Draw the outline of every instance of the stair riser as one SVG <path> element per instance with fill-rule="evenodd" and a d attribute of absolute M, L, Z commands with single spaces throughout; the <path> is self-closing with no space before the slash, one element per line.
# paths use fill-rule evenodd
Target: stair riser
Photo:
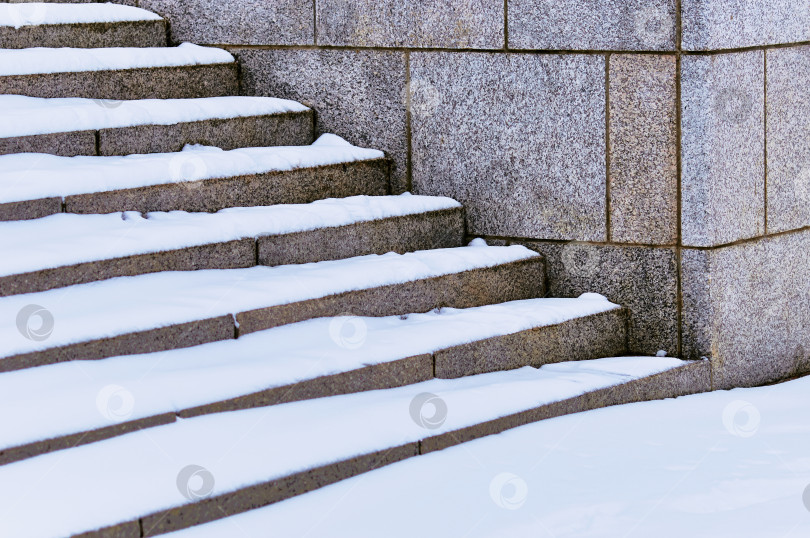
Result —
<path fill-rule="evenodd" d="M 147 125 L 131 127 L 61 133 L 5 138 L 0 138 L 0 155 L 19 153 L 46 153 L 62 156 L 94 155 L 119 156 L 138 153 L 167 153 L 181 151 L 186 144 L 199 144 L 218 147 L 227 150 L 245 147 L 260 147 L 294 145 L 310 145 L 314 139 L 312 110 L 301 112 L 250 117 L 210 120 L 169 125 Z"/>
<path fill-rule="evenodd" d="M 237 65 L 227 64 L 100 71 L 12 76 L 0 76 L 0 94 L 10 94 L 46 98 L 74 97 L 112 100 L 160 99 L 216 97 L 239 94 Z"/>
<path fill-rule="evenodd" d="M 522 412 L 472 427 L 424 439 L 420 441 L 338 462 L 200 501 L 192 504 L 152 514 L 139 519 L 81 535 L 86 538 L 121 536 L 134 529 L 143 529 L 143 536 L 153 536 L 220 519 L 285 500 L 336 482 L 412 457 L 442 449 L 542 420 L 614 405 L 643 401 L 654 398 L 668 398 L 710 391 L 710 375 L 708 362 L 697 362 L 663 373 Z"/>
<path fill-rule="evenodd" d="M 259 251 L 258 264 L 270 266 L 295 264 L 340 259 L 371 254 L 382 254 L 393 251 L 403 253 L 432 248 L 449 248 L 461 246 L 464 238 L 463 210 L 459 209 L 366 222 L 314 231 L 264 237 L 256 239 L 250 238 L 169 251 L 85 263 L 0 278 L 0 297 L 30 293 L 124 276 L 132 276 L 163 271 L 191 271 L 209 269 L 235 269 L 256 266 Z"/>
<path fill-rule="evenodd" d="M 436 377 L 448 379 L 519 368 L 526 366 L 539 367 L 546 364 L 621 356 L 627 354 L 627 333 L 626 329 L 627 311 L 618 309 L 596 315 L 572 320 L 564 323 L 463 345 L 441 351 L 436 354 Z"/>
<path fill-rule="evenodd" d="M 490 268 L 474 270 L 418 281 L 344 293 L 337 295 L 236 314 L 239 335 L 318 317 L 336 317 L 350 312 L 356 315 L 386 316 L 428 311 L 441 306 L 465 308 L 544 296 L 544 265 L 542 259 L 535 258 Z M 49 349 L 0 359 L 0 372 L 11 371 L 74 360 L 88 360 L 189 347 L 209 342 L 234 338 L 237 330 L 231 315 L 226 315 L 167 327 Z"/>
<path fill-rule="evenodd" d="M 167 47 L 166 21 L 132 21 L 134 22 L 100 23 L 61 25 L 27 26 L 18 29 L 10 28 L 0 28 L 0 48 L 9 49 L 20 49 L 38 47 L 56 48 L 67 47 L 73 48 L 148 47 Z"/>

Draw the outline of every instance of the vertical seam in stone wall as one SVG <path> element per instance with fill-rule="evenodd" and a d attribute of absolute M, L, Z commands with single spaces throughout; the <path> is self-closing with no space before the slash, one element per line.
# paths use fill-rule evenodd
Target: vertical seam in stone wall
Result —
<path fill-rule="evenodd" d="M 677 353 L 681 357 L 683 353 L 683 303 L 682 240 L 682 146 L 682 88 L 681 84 L 682 62 L 682 47 L 683 29 L 682 4 L 681 0 L 676 0 L 676 78 L 675 82 L 676 98 L 676 237 L 675 255 L 676 269 L 676 297 Z"/>
<path fill-rule="evenodd" d="M 504 0 L 504 5 L 503 3 L 504 9 L 504 51 L 509 51 L 509 45 L 508 22 L 508 0 Z"/>
<path fill-rule="evenodd" d="M 406 133 L 406 188 L 409 192 L 413 192 L 412 175 L 412 126 L 411 103 L 411 83 L 410 50 L 405 50 L 405 95 L 406 123 L 405 127 Z"/>
<path fill-rule="evenodd" d="M 769 227 L 768 222 L 768 135 L 768 83 L 767 60 L 767 49 L 763 53 L 764 75 L 764 91 L 763 95 L 764 99 L 763 106 L 764 152 L 763 156 L 764 160 L 763 166 L 764 172 L 764 189 L 763 193 L 764 211 L 764 235 L 767 235 Z"/>
<path fill-rule="evenodd" d="M 605 124 L 606 128 L 605 135 L 605 163 L 606 171 L 605 175 L 606 181 L 605 201 L 606 225 L 606 240 L 609 244 L 612 240 L 611 205 L 611 161 L 610 154 L 611 150 L 610 137 L 610 122 L 611 118 L 610 111 L 610 54 L 606 54 L 605 59 Z"/>

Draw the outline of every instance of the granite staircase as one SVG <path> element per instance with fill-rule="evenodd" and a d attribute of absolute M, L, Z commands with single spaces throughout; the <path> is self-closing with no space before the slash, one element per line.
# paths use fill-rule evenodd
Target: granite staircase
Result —
<path fill-rule="evenodd" d="M 544 259 L 522 246 L 491 247 L 466 235 L 463 208 L 452 199 L 391 193 L 389 162 L 381 152 L 352 146 L 334 135 L 315 136 L 313 111 L 300 103 L 239 95 L 239 66 L 227 51 L 167 42 L 166 22 L 150 12 L 113 4 L 0 3 L 0 318 L 0 481 L 0 536 L 152 536 L 194 526 L 273 503 L 385 465 L 543 419 L 611 405 L 708 391 L 708 365 L 664 357 L 627 357 L 627 312 L 603 297 L 546 298 Z"/>

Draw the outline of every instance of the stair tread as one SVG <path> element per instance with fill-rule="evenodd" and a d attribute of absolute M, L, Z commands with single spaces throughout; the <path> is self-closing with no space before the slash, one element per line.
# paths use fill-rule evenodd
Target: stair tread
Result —
<path fill-rule="evenodd" d="M 405 195 L 396 196 L 358 196 L 349 198 L 323 200 L 311 203 L 225 209 L 215 213 L 190 213 L 178 211 L 150 213 L 145 216 L 135 212 L 100 215 L 57 214 L 37 220 L 0 223 L 0 249 L 5 255 L 0 262 L 0 277 L 90 262 L 266 236 L 303 232 L 389 218 L 426 213 L 461 207 L 459 203 L 449 198 Z"/>
<path fill-rule="evenodd" d="M 283 146 L 256 148 L 243 148 L 227 151 L 209 147 L 190 146 L 181 152 L 154 154 L 132 155 L 122 157 L 95 156 L 60 157 L 46 154 L 13 154 L 0 156 L 0 204 L 53 197 L 61 197 L 143 187 L 290 170 L 384 158 L 384 152 L 354 146 L 334 135 L 322 135 L 312 146 Z"/>
<path fill-rule="evenodd" d="M 151 99 L 124 101 L 113 101 L 79 98 L 42 98 L 14 95 L 0 95 L 0 114 L 6 120 L 0 124 L 0 138 L 21 137 L 48 134 L 152 125 L 175 125 L 181 123 L 305 112 L 310 112 L 309 108 L 297 102 L 278 98 L 234 96 L 181 99 Z"/>
<path fill-rule="evenodd" d="M 129 521 L 163 510 L 191 503 L 178 491 L 177 476 L 189 464 L 201 465 L 213 475 L 212 497 L 338 461 L 409 444 L 494 419 L 688 366 L 686 362 L 671 358 L 641 357 L 619 357 L 494 373 L 454 380 L 434 380 L 411 386 L 200 417 L 0 467 L 0 482 L 23 487 L 36 477 L 47 477 L 49 487 L 38 489 L 37 495 L 20 496 L 17 487 L 5 488 L 0 494 L 3 505 L 16 507 L 4 517 L 4 527 L 13 534 L 64 535 Z M 416 397 L 427 394 L 439 397 L 447 411 L 444 422 L 426 428 L 416 423 L 423 415 L 409 411 Z M 81 503 L 64 502 L 75 497 L 77 477 L 81 477 Z M 213 510 L 208 519 L 226 516 L 226 511 Z M 434 413 L 425 408 L 424 417 L 430 419 Z M 183 527 L 194 523 L 180 519 Z M 47 510 L 48 518 L 36 517 Z"/>
<path fill-rule="evenodd" d="M 56 3 L 30 2 L 28 3 L 12 3 L 0 4 L 0 27 L 8 27 L 19 28 L 31 26 L 132 22 L 162 20 L 162 17 L 155 13 L 135 7 L 109 3 Z"/>
<path fill-rule="evenodd" d="M 426 354 L 468 343 L 554 325 L 620 308 L 599 296 L 586 296 L 578 299 L 533 299 L 466 309 L 445 309 L 428 313 L 379 318 L 359 317 L 321 318 L 246 335 L 236 339 L 165 352 L 55 365 L 0 375 L 0 423 L 6 433 L 0 443 L 0 450 L 41 440 L 108 426 L 126 420 L 135 420 L 165 413 L 173 413 L 278 387 Z M 95 393 L 101 387 L 119 385 L 137 400 L 137 407 L 101 414 L 94 401 L 83 396 Z M 43 415 L 42 408 L 53 410 Z"/>
<path fill-rule="evenodd" d="M 370 255 L 349 259 L 288 266 L 158 273 L 120 278 L 0 299 L 0 358 L 86 341 L 226 315 L 397 283 L 409 282 L 538 258 L 538 254 L 522 246 L 506 247 L 466 247 L 423 251 L 405 254 Z M 40 305 L 49 310 L 57 322 L 46 340 L 29 340 L 18 328 L 16 320 L 21 309 L 31 304 Z"/>
<path fill-rule="evenodd" d="M 203 47 L 189 43 L 184 43 L 176 47 L 120 47 L 87 49 L 83 48 L 52 48 L 0 49 L 0 77 L 64 73 L 73 73 L 171 67 L 181 67 L 235 63 L 234 57 L 225 50 L 211 47 Z"/>

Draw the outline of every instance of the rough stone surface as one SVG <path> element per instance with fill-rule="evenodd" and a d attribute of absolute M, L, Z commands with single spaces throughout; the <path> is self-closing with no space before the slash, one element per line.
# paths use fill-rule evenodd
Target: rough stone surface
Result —
<path fill-rule="evenodd" d="M 226 150 L 248 147 L 256 147 L 290 145 L 310 145 L 313 141 L 313 111 L 210 120 L 171 125 L 144 125 L 131 127 L 99 130 L 98 154 L 107 156 L 152 153 L 179 152 L 188 144 L 199 144 L 217 147 Z"/>
<path fill-rule="evenodd" d="M 621 243 L 654 244 L 674 244 L 677 240 L 677 156 L 678 148 L 676 88 L 676 61 L 674 56 L 630 55 L 612 55 L 609 60 L 610 72 L 610 184 L 611 240 Z"/>
<path fill-rule="evenodd" d="M 765 232 L 764 178 L 764 54 L 761 50 L 742 53 L 702 56 L 684 56 L 682 60 L 682 241 L 685 246 L 715 246 L 761 235 Z"/>
<path fill-rule="evenodd" d="M 810 232 L 803 231 L 718 249 L 700 254 L 684 250 L 689 270 L 684 272 L 684 326 L 705 328 L 684 352 L 686 356 L 710 356 L 712 361 L 715 390 L 743 386 L 753 386 L 810 371 Z M 687 289 L 690 299 L 687 303 Z"/>
<path fill-rule="evenodd" d="M 291 99 L 303 102 L 317 111 L 316 132 L 321 133 L 334 133 L 361 147 L 373 147 L 384 151 L 393 160 L 392 175 L 392 188 L 395 193 L 408 191 L 406 111 L 406 62 L 404 53 L 395 51 L 307 50 L 278 49 L 274 50 L 232 49 L 241 63 L 243 92 L 248 95 L 262 95 Z"/>
<path fill-rule="evenodd" d="M 320 0 L 316 3 L 317 15 L 317 37 L 319 45 L 328 45 L 370 47 L 422 47 L 495 49 L 504 47 L 504 3 L 498 0 L 446 0 L 442 2 L 427 0 Z"/>
<path fill-rule="evenodd" d="M 629 309 L 628 344 L 628 353 L 651 355 L 662 349 L 672 356 L 678 356 L 677 265 L 674 248 L 633 247 L 627 246 L 602 246 L 576 242 L 564 243 L 524 242 L 526 246 L 539 252 L 546 257 L 548 281 L 548 295 L 552 297 L 577 297 L 583 293 L 594 292 L 602 294 L 615 303 Z"/>
<path fill-rule="evenodd" d="M 58 197 L 40 199 L 6 203 L 0 204 L 0 221 L 4 221 L 27 220 L 41 218 L 53 214 L 58 213 L 62 211 L 62 199 Z"/>
<path fill-rule="evenodd" d="M 167 44 L 166 21 L 141 21 L 109 23 L 49 25 L 28 26 L 17 29 L 8 27 L 0 27 L 0 48 L 9 49 L 17 49 L 39 47 L 59 48 L 63 47 L 78 48 L 133 47 L 165 47 Z"/>
<path fill-rule="evenodd" d="M 465 308 L 518 300 L 542 297 L 545 292 L 545 266 L 541 257 L 486 268 L 464 271 L 426 279 L 342 293 L 325 297 L 236 314 L 240 335 L 319 317 L 330 317 L 348 314 L 379 317 L 429 311 L 441 307 Z"/>
<path fill-rule="evenodd" d="M 171 22 L 171 38 L 177 42 L 188 41 L 203 44 L 289 45 L 314 45 L 314 30 L 312 0 L 229 0 L 225 2 L 218 0 L 139 0 L 139 7 L 159 13 Z"/>
<path fill-rule="evenodd" d="M 810 46 L 771 50 L 767 52 L 767 106 L 768 182 L 767 189 L 768 233 L 780 232 L 810 226 L 810 95 L 807 91 L 810 81 Z"/>
<path fill-rule="evenodd" d="M 508 4 L 509 47 L 517 49 L 570 50 L 674 50 L 676 33 L 676 0 L 604 0 L 594 1 L 568 0 L 510 0 Z"/>
<path fill-rule="evenodd" d="M 96 155 L 95 131 L 76 131 L 72 132 L 5 138 L 0 138 L 0 155 L 19 153 L 48 153 L 61 156 Z"/>
<path fill-rule="evenodd" d="M 464 216 L 462 208 L 458 208 L 376 220 L 337 227 L 324 228 L 291 234 L 263 237 L 258 239 L 258 263 L 264 265 L 279 265 L 300 264 L 391 252 L 402 253 L 433 249 L 461 247 L 464 240 Z"/>
<path fill-rule="evenodd" d="M 806 0 L 682 0 L 682 22 L 683 28 L 682 45 L 685 50 L 716 50 L 740 48 L 773 44 L 801 42 L 810 40 L 810 2 Z"/>
<path fill-rule="evenodd" d="M 65 199 L 66 213 L 103 214 L 124 211 L 138 211 L 142 212 L 179 210 L 193 212 L 214 212 L 224 208 L 307 203 L 326 198 L 341 198 L 358 195 L 382 196 L 389 193 L 388 163 L 383 158 L 364 161 L 243 176 L 158 185 L 147 187 L 70 196 Z M 192 159 L 188 166 L 196 166 Z"/>
<path fill-rule="evenodd" d="M 450 379 L 479 374 L 520 368 L 526 366 L 539 367 L 545 364 L 581 360 L 587 360 L 624 355 L 627 351 L 626 340 L 626 311 L 618 309 L 613 311 L 574 319 L 560 324 L 536 328 L 509 335 L 496 337 L 457 346 L 436 352 L 435 374 L 437 378 Z"/>
<path fill-rule="evenodd" d="M 420 52 L 411 54 L 412 171 L 414 188 L 420 194 L 451 196 L 466 205 L 470 234 L 551 239 L 606 240 L 605 99 L 605 59 L 601 56 Z"/>
<path fill-rule="evenodd" d="M 69 97 L 114 100 L 194 98 L 223 96 L 238 94 L 238 66 L 234 63 L 222 64 L 99 71 L 95 71 L 9 76 L 0 76 L 0 93 L 23 95 L 42 98 Z"/>

